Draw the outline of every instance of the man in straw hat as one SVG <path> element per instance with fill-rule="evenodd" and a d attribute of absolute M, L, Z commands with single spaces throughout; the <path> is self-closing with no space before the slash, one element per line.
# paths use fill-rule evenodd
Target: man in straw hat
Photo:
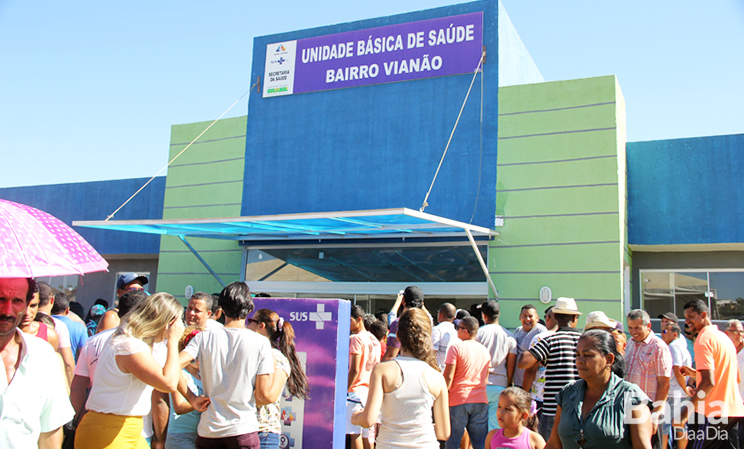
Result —
<path fill-rule="evenodd" d="M 517 366 L 522 369 L 527 369 L 539 362 L 546 366 L 543 408 L 539 412 L 539 426 L 538 431 L 543 438 L 547 440 L 550 436 L 557 408 L 556 395 L 564 386 L 579 379 L 575 358 L 575 351 L 581 333 L 576 329 L 579 313 L 575 298 L 559 297 L 552 310 L 559 327 L 557 332 L 536 343 L 537 344 L 528 351 L 523 352 L 519 358 Z"/>
<path fill-rule="evenodd" d="M 594 311 L 587 314 L 585 327 L 584 328 L 585 331 L 593 329 L 600 329 L 604 330 L 611 331 L 617 328 L 617 321 L 609 318 L 603 311 Z"/>

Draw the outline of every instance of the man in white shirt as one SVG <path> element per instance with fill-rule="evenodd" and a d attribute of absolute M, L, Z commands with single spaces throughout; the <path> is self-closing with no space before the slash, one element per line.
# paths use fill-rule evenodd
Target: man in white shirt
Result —
<path fill-rule="evenodd" d="M 445 361 L 448 349 L 452 345 L 460 341 L 458 337 L 458 333 L 454 326 L 453 322 L 456 312 L 455 306 L 450 303 L 445 303 L 440 307 L 437 320 L 439 324 L 432 329 L 432 346 L 437 358 L 437 362 L 443 373 L 446 366 Z"/>
<path fill-rule="evenodd" d="M 226 317 L 225 327 L 199 332 L 179 355 L 182 368 L 197 358 L 200 363 L 200 372 L 204 393 L 208 400 L 202 398 L 196 403 L 193 393 L 188 389 L 185 378 L 181 377 L 178 390 L 202 413 L 198 428 L 197 447 L 239 447 L 260 448 L 256 407 L 270 403 L 269 397 L 274 371 L 274 360 L 268 339 L 245 328 L 245 318 L 254 308 L 248 285 L 242 282 L 233 282 L 223 289 L 218 301 Z M 205 402 L 209 406 L 204 410 Z"/>
<path fill-rule="evenodd" d="M 678 324 L 671 322 L 662 328 L 662 339 L 669 347 L 672 359 L 672 375 L 670 379 L 670 387 L 667 399 L 667 403 L 669 407 L 667 411 L 672 417 L 678 411 L 682 401 L 688 397 L 686 390 L 686 378 L 681 374 L 681 366 L 692 367 L 692 360 L 685 342 L 679 339 L 682 331 Z M 663 438 L 662 447 L 666 448 L 671 426 L 669 419 L 662 426 L 662 432 Z M 686 440 L 683 429 L 676 429 L 677 433 L 674 437 L 679 446 L 682 439 Z"/>
<path fill-rule="evenodd" d="M 0 447 L 9 449 L 37 447 L 41 449 L 55 449 L 61 446 L 63 436 L 62 426 L 73 418 L 74 412 L 66 393 L 63 376 L 58 367 L 58 360 L 51 346 L 39 339 L 25 334 L 17 328 L 23 317 L 28 303 L 37 289 L 36 284 L 32 279 L 18 278 L 0 278 L 0 352 L 3 362 L 5 375 L 0 375 Z"/>
<path fill-rule="evenodd" d="M 743 398 L 744 396 L 744 326 L 738 319 L 733 319 L 728 322 L 727 328 L 725 332 L 734 344 L 737 352 L 737 359 L 739 371 L 739 388 Z"/>
<path fill-rule="evenodd" d="M 515 330 L 513 335 L 518 345 L 511 351 L 517 357 L 523 352 L 528 351 L 533 338 L 538 334 L 547 330 L 546 327 L 539 323 L 539 316 L 536 308 L 531 304 L 526 304 L 521 309 L 519 319 L 522 325 Z M 525 370 L 516 367 L 513 378 L 513 385 L 523 387 Z"/>
<path fill-rule="evenodd" d="M 737 360 L 739 375 L 739 389 L 743 398 L 744 396 L 744 326 L 738 319 L 731 319 L 728 323 L 725 333 L 732 341 L 734 343 L 737 354 Z M 739 434 L 739 443 L 740 447 L 744 448 L 744 424 L 740 423 Z"/>
<path fill-rule="evenodd" d="M 489 300 L 479 306 L 485 325 L 478 328 L 476 341 L 484 345 L 491 355 L 491 361 L 486 389 L 488 400 L 488 412 L 489 430 L 500 428 L 496 415 L 499 397 L 502 390 L 511 385 L 517 357 L 512 351 L 517 345 L 512 333 L 498 324 L 500 309 L 497 301 Z"/>

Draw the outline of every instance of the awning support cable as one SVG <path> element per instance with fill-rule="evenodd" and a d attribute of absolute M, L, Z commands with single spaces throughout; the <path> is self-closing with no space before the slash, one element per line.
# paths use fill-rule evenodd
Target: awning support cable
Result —
<path fill-rule="evenodd" d="M 423 213 L 428 204 L 428 199 L 432 190 L 437 177 L 457 127 L 475 80 L 479 72 L 481 72 L 481 66 L 486 54 L 484 50 L 476 68 L 468 90 L 455 123 L 441 158 L 433 179 L 419 211 Z"/>
<path fill-rule="evenodd" d="M 112 218 L 129 202 L 137 195 L 159 175 L 167 168 L 191 146 L 217 122 L 250 92 L 250 88 L 216 119 L 208 126 L 195 138 L 182 150 L 141 187 L 120 206 L 103 221 L 108 221 Z"/>

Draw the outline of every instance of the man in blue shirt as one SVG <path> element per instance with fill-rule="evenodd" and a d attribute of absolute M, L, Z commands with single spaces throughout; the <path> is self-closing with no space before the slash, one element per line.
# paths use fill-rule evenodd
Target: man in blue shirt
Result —
<path fill-rule="evenodd" d="M 54 302 L 52 308 L 52 316 L 62 321 L 67 325 L 70 335 L 71 348 L 76 362 L 80 351 L 88 338 L 87 329 L 85 325 L 68 317 L 69 311 L 69 300 L 66 294 L 59 292 L 54 294 Z"/>

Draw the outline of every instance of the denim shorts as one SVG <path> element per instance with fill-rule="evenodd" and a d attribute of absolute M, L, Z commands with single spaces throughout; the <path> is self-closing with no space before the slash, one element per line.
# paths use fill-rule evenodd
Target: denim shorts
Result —
<path fill-rule="evenodd" d="M 259 432 L 258 434 L 260 441 L 260 449 L 279 449 L 280 445 L 280 435 L 276 433 L 266 432 Z"/>

